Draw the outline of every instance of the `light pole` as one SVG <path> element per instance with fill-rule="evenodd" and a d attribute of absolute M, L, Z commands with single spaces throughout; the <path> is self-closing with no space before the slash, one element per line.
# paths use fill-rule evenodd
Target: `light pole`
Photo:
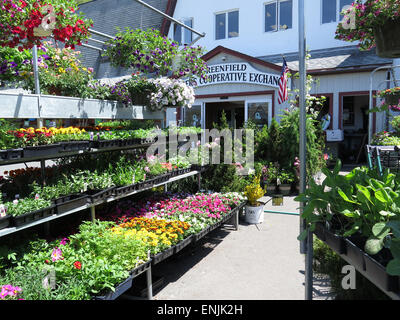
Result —
<path fill-rule="evenodd" d="M 299 0 L 298 16 L 299 30 L 299 86 L 300 92 L 299 97 L 300 119 L 299 128 L 300 140 L 299 147 L 300 169 L 300 193 L 304 193 L 306 189 L 306 129 L 306 46 L 305 23 L 304 0 Z M 313 249 L 313 233 L 309 231 L 305 240 L 300 242 L 300 252 L 305 255 L 305 300 L 312 300 L 312 282 L 313 278 L 312 271 Z M 304 219 L 300 218 L 300 233 L 307 227 Z M 304 203 L 300 201 L 300 217 L 303 215 Z"/>

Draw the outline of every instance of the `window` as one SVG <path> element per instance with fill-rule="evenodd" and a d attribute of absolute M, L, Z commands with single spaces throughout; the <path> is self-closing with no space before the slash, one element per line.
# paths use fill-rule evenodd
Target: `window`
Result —
<path fill-rule="evenodd" d="M 174 35 L 174 41 L 178 42 L 180 45 L 185 44 L 190 44 L 192 41 L 192 32 L 189 30 L 177 24 L 174 24 L 174 32 L 173 37 Z M 193 26 L 193 19 L 189 18 L 191 19 L 183 19 L 181 22 L 185 24 L 187 26 L 192 28 Z"/>
<path fill-rule="evenodd" d="M 248 103 L 248 120 L 252 121 L 256 124 L 258 128 L 262 129 L 264 125 L 268 125 L 268 115 L 269 103 L 267 102 L 252 102 Z"/>
<path fill-rule="evenodd" d="M 293 0 L 275 0 L 266 4 L 265 5 L 265 31 L 268 32 L 273 31 L 284 30 L 292 28 L 292 6 Z"/>
<path fill-rule="evenodd" d="M 322 2 L 322 24 L 327 23 L 336 22 L 341 20 L 343 16 L 340 14 L 344 7 L 352 4 L 353 0 L 321 0 Z"/>
<path fill-rule="evenodd" d="M 218 40 L 228 38 L 239 37 L 239 10 L 229 12 L 221 13 L 215 15 L 215 39 Z"/>
<path fill-rule="evenodd" d="M 184 118 L 183 116 L 184 121 L 184 125 L 189 126 L 201 127 L 201 105 L 194 105 L 190 108 L 184 108 Z"/>

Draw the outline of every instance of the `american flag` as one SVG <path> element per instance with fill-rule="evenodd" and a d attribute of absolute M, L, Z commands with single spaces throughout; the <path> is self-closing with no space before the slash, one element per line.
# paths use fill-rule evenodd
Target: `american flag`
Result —
<path fill-rule="evenodd" d="M 279 82 L 278 102 L 280 104 L 288 100 L 287 80 L 287 75 L 289 71 L 285 58 L 283 58 L 283 63 L 281 76 Z"/>

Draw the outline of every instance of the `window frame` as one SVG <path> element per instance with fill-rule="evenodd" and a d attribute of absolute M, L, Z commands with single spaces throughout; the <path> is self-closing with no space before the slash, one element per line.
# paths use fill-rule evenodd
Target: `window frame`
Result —
<path fill-rule="evenodd" d="M 214 41 L 219 41 L 223 40 L 239 38 L 240 34 L 240 15 L 239 8 L 234 8 L 236 9 L 232 9 L 223 11 L 215 12 L 214 15 Z M 238 27 L 238 36 L 234 37 L 229 37 L 229 18 L 228 14 L 231 12 L 237 12 L 238 14 L 238 21 L 237 19 Z M 217 39 L 217 20 L 216 22 L 217 15 L 221 15 L 222 14 L 226 15 L 225 16 L 225 37 L 223 38 Z"/>
<path fill-rule="evenodd" d="M 178 44 L 182 47 L 185 43 L 185 31 L 189 31 L 187 29 L 175 23 L 173 23 L 172 26 L 172 30 L 173 40 L 177 42 L 179 41 L 175 40 L 175 27 L 179 27 L 180 28 L 181 38 L 181 43 Z M 185 22 L 190 21 L 191 21 L 192 26 L 190 27 L 193 28 L 194 22 L 194 18 L 192 17 L 183 17 L 185 18 L 176 19 L 179 21 L 184 24 L 188 26 Z M 191 41 L 187 43 L 189 45 L 193 40 L 193 36 L 191 31 L 190 33 L 191 37 Z"/>
<path fill-rule="evenodd" d="M 341 13 L 340 2 L 342 0 L 336 0 L 336 13 L 335 17 L 336 19 L 335 21 L 327 22 L 324 23 L 323 20 L 323 4 L 324 0 L 320 0 L 320 23 L 321 25 L 325 25 L 335 23 L 339 23 L 340 19 L 340 11 Z"/>
<path fill-rule="evenodd" d="M 288 30 L 293 29 L 293 7 L 294 1 L 292 0 L 270 0 L 263 3 L 263 22 L 264 20 L 263 27 L 263 31 L 264 33 L 268 33 Z M 287 29 L 280 28 L 280 17 L 281 9 L 280 5 L 282 2 L 286 2 L 287 1 L 291 1 L 292 7 L 292 17 L 291 15 L 292 26 L 289 28 L 285 28 Z M 276 29 L 274 30 L 266 31 L 266 6 L 270 4 L 275 4 L 276 6 Z"/>

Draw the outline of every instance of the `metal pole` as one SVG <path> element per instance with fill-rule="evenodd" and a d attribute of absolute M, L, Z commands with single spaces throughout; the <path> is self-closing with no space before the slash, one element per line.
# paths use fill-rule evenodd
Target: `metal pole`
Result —
<path fill-rule="evenodd" d="M 300 134 L 299 154 L 300 162 L 300 193 L 304 193 L 306 189 L 306 82 L 307 78 L 306 73 L 306 46 L 305 25 L 304 4 L 304 0 L 299 0 L 299 77 L 300 85 L 299 83 L 300 93 L 299 99 L 300 115 L 300 126 L 299 124 Z M 306 254 L 305 265 L 305 300 L 312 300 L 312 287 L 313 285 L 312 280 L 313 240 L 313 236 L 312 232 L 308 232 L 306 240 L 301 242 L 300 247 L 300 252 Z M 300 219 L 300 231 L 302 232 L 306 227 L 304 219 Z M 304 203 L 300 203 L 300 215 L 302 215 L 304 208 Z"/>
<path fill-rule="evenodd" d="M 39 76 L 38 65 L 38 61 L 37 46 L 35 45 L 32 50 L 33 56 L 33 68 L 34 78 L 35 88 L 35 92 L 38 96 L 38 111 L 39 117 L 37 120 L 37 127 L 39 128 L 43 127 L 43 119 L 40 118 L 41 105 L 41 101 L 40 96 L 41 95 L 40 88 Z"/>
<path fill-rule="evenodd" d="M 95 222 L 96 218 L 95 211 L 95 206 L 91 206 L 90 209 L 91 214 L 91 218 L 92 222 Z"/>

